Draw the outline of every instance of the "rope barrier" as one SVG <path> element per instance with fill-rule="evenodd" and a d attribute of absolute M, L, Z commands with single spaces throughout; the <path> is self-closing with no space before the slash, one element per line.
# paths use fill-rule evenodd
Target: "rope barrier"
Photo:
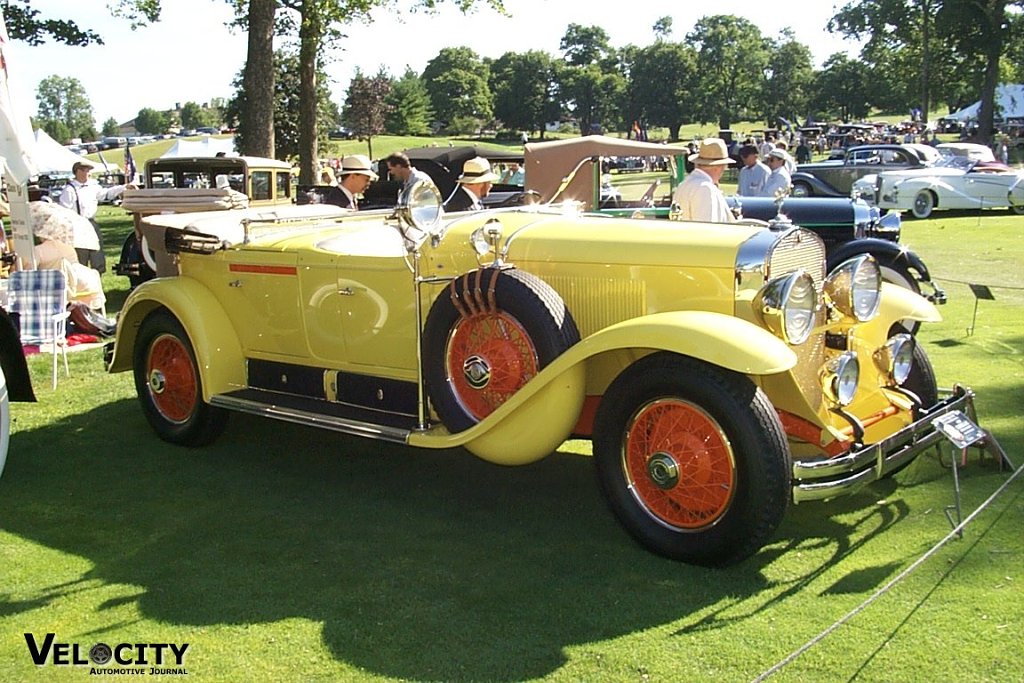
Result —
<path fill-rule="evenodd" d="M 1024 470 L 1023 464 L 992 494 L 974 511 L 934 546 L 863 602 L 795 651 L 754 679 L 753 683 L 759 683 L 767 679 L 795 660 L 811 648 L 865 609 L 877 599 L 888 592 L 898 583 L 915 570 L 953 538 L 961 535 L 963 530 L 971 521 L 994 501 Z"/>

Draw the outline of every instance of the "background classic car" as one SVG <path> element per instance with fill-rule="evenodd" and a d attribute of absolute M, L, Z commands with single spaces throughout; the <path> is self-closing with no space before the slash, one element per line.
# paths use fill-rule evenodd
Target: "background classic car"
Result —
<path fill-rule="evenodd" d="M 412 205 L 398 212 L 362 212 L 328 220 L 248 220 L 228 210 L 191 227 L 184 216 L 151 217 L 180 259 L 180 275 L 144 282 L 124 302 L 109 370 L 134 372 L 142 412 L 161 439 L 184 445 L 202 445 L 221 434 L 232 410 L 426 448 L 464 447 L 485 460 L 504 465 L 528 464 L 549 454 L 571 435 L 591 439 L 599 481 L 612 512 L 638 542 L 667 557 L 707 565 L 732 564 L 754 553 L 770 538 L 790 503 L 841 496 L 906 464 L 937 437 L 932 419 L 971 402 L 967 390 L 940 400 L 927 355 L 908 333 L 889 333 L 901 319 L 938 320 L 936 307 L 905 289 L 882 284 L 874 259 L 862 254 L 826 274 L 822 241 L 796 226 L 772 231 L 746 225 L 678 224 L 578 214 L 568 208 L 535 206 L 441 217 L 439 195 L 425 182 L 412 193 Z"/>
<path fill-rule="evenodd" d="M 818 196 L 849 197 L 855 180 L 865 175 L 890 170 L 897 170 L 926 167 L 938 160 L 939 154 L 933 147 L 921 144 L 870 144 L 848 148 L 842 159 L 800 164 L 792 175 L 792 193 L 794 197 Z"/>
<path fill-rule="evenodd" d="M 867 176 L 857 181 L 854 190 L 859 196 L 883 209 L 908 210 L 917 218 L 929 218 L 935 210 L 1008 208 L 1019 214 L 1024 214 L 1024 172 L 1013 169 L 999 162 L 979 160 L 977 154 L 969 155 L 948 154 L 931 167 L 904 171 L 893 171 Z"/>

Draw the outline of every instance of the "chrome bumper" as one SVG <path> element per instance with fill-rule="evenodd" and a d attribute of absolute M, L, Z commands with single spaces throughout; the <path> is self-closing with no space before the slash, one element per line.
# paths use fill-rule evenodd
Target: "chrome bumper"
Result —
<path fill-rule="evenodd" d="M 851 450 L 844 454 L 828 459 L 793 461 L 793 502 L 827 499 L 850 494 L 864 486 L 879 479 L 945 438 L 932 424 L 933 419 L 958 409 L 972 415 L 974 392 L 967 387 L 954 387 L 952 395 L 942 400 L 925 413 L 921 418 L 880 442 Z"/>

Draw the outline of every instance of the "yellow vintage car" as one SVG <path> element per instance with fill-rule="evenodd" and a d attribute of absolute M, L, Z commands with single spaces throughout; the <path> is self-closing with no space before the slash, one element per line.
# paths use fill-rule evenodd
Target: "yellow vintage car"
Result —
<path fill-rule="evenodd" d="M 791 503 L 836 497 L 889 474 L 941 438 L 930 421 L 972 402 L 968 389 L 941 400 L 927 356 L 900 322 L 940 320 L 934 304 L 908 290 L 882 283 L 874 258 L 862 254 L 826 274 L 824 244 L 815 234 L 787 223 L 759 226 L 661 222 L 588 215 L 571 203 L 442 215 L 437 191 L 424 182 L 399 210 L 290 217 L 251 210 L 149 217 L 143 224 L 151 244 L 166 244 L 169 261 L 160 276 L 135 288 L 123 306 L 109 370 L 133 371 L 143 413 L 161 439 L 193 447 L 221 434 L 233 410 L 424 448 L 464 447 L 484 460 L 504 465 L 523 465 L 545 457 L 570 437 L 590 439 L 601 486 L 613 513 L 640 544 L 664 556 L 703 565 L 727 565 L 753 554 L 767 542 Z"/>

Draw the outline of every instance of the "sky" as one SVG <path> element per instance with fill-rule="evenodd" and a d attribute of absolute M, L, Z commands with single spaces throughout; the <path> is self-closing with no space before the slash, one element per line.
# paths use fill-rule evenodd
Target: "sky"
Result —
<path fill-rule="evenodd" d="M 566 0 L 504 0 L 509 16 L 502 16 L 478 0 L 479 8 L 466 16 L 447 6 L 435 13 L 377 10 L 370 24 L 356 23 L 346 28 L 347 37 L 329 55 L 327 70 L 334 99 L 340 105 L 355 68 L 372 75 L 381 67 L 399 77 L 408 66 L 418 73 L 443 47 L 468 46 L 482 56 L 496 58 L 509 51 L 543 50 L 557 56 L 561 38 L 570 23 L 601 26 L 609 34 L 611 46 L 648 45 L 654 40 L 653 25 L 662 16 L 673 19 L 672 40 L 682 40 L 702 16 L 731 13 L 754 22 L 766 37 L 777 38 L 782 28 L 791 28 L 797 40 L 809 46 L 816 68 L 836 51 L 856 55 L 860 44 L 828 33 L 825 26 L 837 8 L 831 1 L 801 3 L 798 12 L 784 11 L 779 3 L 760 0 L 718 0 L 697 10 L 685 2 L 668 3 L 661 0 L 632 0 L 628 2 L 582 2 Z M 43 18 L 64 18 L 99 33 L 106 43 L 102 46 L 70 47 L 50 41 L 38 47 L 12 40 L 7 58 L 13 94 L 27 104 L 22 109 L 33 116 L 37 111 L 36 90 L 40 81 L 52 75 L 73 76 L 81 82 L 93 107 L 98 130 L 109 117 L 120 123 L 133 119 L 141 108 L 164 110 L 191 101 L 203 104 L 216 97 L 229 98 L 234 93 L 231 83 L 244 65 L 247 46 L 246 35 L 226 27 L 232 13 L 226 0 L 164 0 L 161 22 L 132 31 L 127 20 L 110 17 L 106 0 L 32 0 Z M 411 8 L 413 0 L 398 0 L 397 5 Z"/>

